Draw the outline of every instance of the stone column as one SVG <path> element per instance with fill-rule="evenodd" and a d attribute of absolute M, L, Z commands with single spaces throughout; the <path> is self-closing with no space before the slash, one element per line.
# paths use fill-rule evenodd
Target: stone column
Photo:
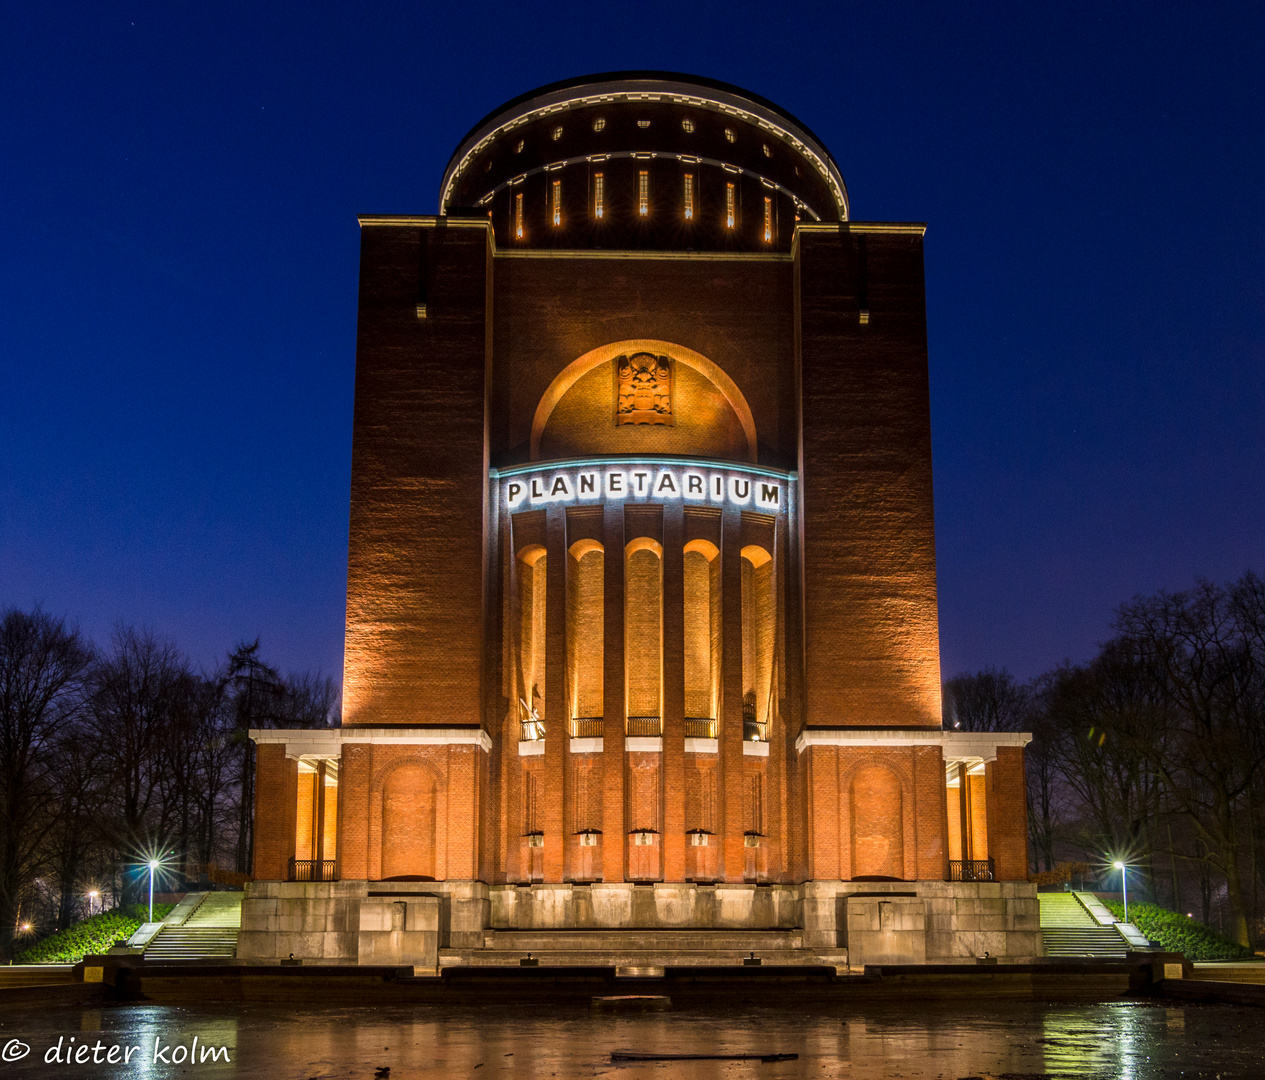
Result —
<path fill-rule="evenodd" d="M 662 824 L 663 880 L 667 882 L 685 881 L 685 845 L 684 834 L 685 812 L 684 713 L 685 705 L 684 608 L 684 507 L 678 502 L 665 505 L 663 525 L 662 609 L 663 613 L 663 730 L 661 764 L 663 806 L 660 818 Z"/>
<path fill-rule="evenodd" d="M 325 859 L 325 822 L 326 800 L 325 784 L 327 767 L 326 761 L 322 759 L 318 762 L 315 777 L 313 836 L 313 859 L 320 861 Z"/>
<path fill-rule="evenodd" d="M 744 773 L 742 701 L 742 603 L 741 510 L 728 502 L 722 512 L 721 574 L 722 639 L 722 697 L 718 727 L 719 751 L 719 790 L 723 821 L 721 828 L 723 858 L 721 869 L 722 880 L 739 883 L 744 879 L 743 792 Z"/>
<path fill-rule="evenodd" d="M 604 568 L 604 701 L 602 806 L 602 875 L 605 882 L 622 882 L 625 878 L 626 835 L 624 822 L 625 730 L 626 684 L 624 650 L 624 571 L 625 567 L 623 505 L 613 500 L 605 503 L 603 524 Z"/>
<path fill-rule="evenodd" d="M 544 834 L 544 882 L 559 883 L 565 880 L 566 848 L 564 831 L 568 745 L 568 718 L 566 714 L 566 643 L 565 592 L 567 555 L 565 509 L 561 504 L 551 504 L 546 511 L 545 700 L 544 716 L 546 733 L 544 775 L 540 790 L 541 800 L 541 827 Z"/>

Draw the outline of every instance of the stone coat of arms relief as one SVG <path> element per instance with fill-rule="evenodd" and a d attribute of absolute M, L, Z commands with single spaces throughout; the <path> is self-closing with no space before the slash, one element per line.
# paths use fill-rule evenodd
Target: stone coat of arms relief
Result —
<path fill-rule="evenodd" d="M 615 422 L 617 426 L 629 424 L 657 424 L 672 425 L 672 383 L 671 362 L 668 356 L 658 356 L 648 353 L 636 353 L 615 358 L 617 393 Z"/>

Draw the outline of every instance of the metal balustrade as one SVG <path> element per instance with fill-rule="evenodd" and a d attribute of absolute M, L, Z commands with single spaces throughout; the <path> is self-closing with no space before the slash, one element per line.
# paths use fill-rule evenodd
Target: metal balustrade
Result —
<path fill-rule="evenodd" d="M 699 738 L 716 739 L 716 723 L 714 719 L 709 717 L 685 717 L 684 722 L 684 734 L 686 738 Z"/>
<path fill-rule="evenodd" d="M 530 742 L 543 740 L 545 736 L 545 730 L 543 721 L 531 719 L 521 721 L 520 741 Z"/>
<path fill-rule="evenodd" d="M 604 734 L 604 717 L 578 717 L 572 719 L 570 725 L 570 734 L 572 738 L 601 738 Z"/>
<path fill-rule="evenodd" d="M 950 860 L 949 864 L 950 870 L 949 880 L 961 882 L 995 882 L 994 859 L 988 858 L 981 860 Z"/>
<path fill-rule="evenodd" d="M 626 735 L 632 737 L 657 737 L 662 735 L 662 721 L 660 716 L 628 716 L 626 727 Z"/>
<path fill-rule="evenodd" d="M 315 860 L 290 858 L 289 863 L 289 880 L 295 882 L 331 882 L 339 880 L 337 860 Z"/>

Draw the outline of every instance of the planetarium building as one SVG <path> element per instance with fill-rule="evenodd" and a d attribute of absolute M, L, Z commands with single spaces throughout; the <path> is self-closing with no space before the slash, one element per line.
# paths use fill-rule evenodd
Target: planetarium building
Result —
<path fill-rule="evenodd" d="M 441 967 L 518 962 L 655 965 L 737 962 L 750 952 L 779 963 L 971 962 L 982 955 L 1026 960 L 1042 954 L 1035 888 L 1028 884 L 1023 735 L 942 730 L 923 264 L 923 225 L 851 221 L 846 185 L 832 155 L 799 120 L 741 89 L 672 73 L 622 73 L 550 85 L 507 104 L 478 123 L 457 148 L 441 181 L 438 215 L 362 217 L 343 719 L 339 729 L 258 731 L 254 880 L 244 907 L 238 956 Z"/>

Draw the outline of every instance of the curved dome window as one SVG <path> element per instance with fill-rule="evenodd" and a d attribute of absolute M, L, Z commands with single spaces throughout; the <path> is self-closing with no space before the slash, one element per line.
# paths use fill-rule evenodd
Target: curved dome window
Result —
<path fill-rule="evenodd" d="M 734 131 L 732 128 L 726 127 L 724 130 L 725 137 L 729 143 L 734 143 L 736 140 L 736 136 Z"/>
<path fill-rule="evenodd" d="M 772 157 L 772 152 L 770 148 L 767 144 L 762 144 L 763 152 L 767 159 Z"/>
<path fill-rule="evenodd" d="M 517 144 L 515 148 L 515 154 L 521 153 L 524 148 L 525 142 L 520 139 Z"/>
<path fill-rule="evenodd" d="M 592 123 L 592 130 L 595 132 L 600 132 L 605 129 L 606 123 L 605 118 L 601 117 L 596 117 Z"/>
<path fill-rule="evenodd" d="M 646 129 L 650 127 L 651 123 L 650 119 L 642 119 L 637 121 L 637 126 L 641 129 Z"/>
<path fill-rule="evenodd" d="M 688 118 L 684 118 L 682 121 L 682 128 L 687 133 L 692 133 L 695 129 L 695 125 L 692 119 Z"/>
<path fill-rule="evenodd" d="M 552 138 L 555 142 L 563 135 L 563 128 L 560 126 L 555 126 L 552 131 Z"/>

